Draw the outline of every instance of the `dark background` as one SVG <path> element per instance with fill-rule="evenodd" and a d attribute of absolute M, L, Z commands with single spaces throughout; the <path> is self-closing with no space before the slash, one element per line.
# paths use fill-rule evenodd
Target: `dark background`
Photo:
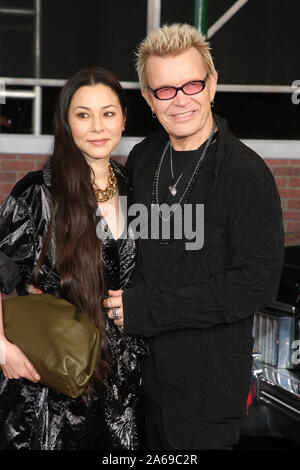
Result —
<path fill-rule="evenodd" d="M 108 68 L 122 81 L 137 81 L 134 65 L 136 47 L 146 34 L 147 0 L 43 0 L 41 24 L 41 77 L 66 79 L 73 73 L 83 67 L 95 64 Z M 211 46 L 220 84 L 290 85 L 295 80 L 300 79 L 299 53 L 297 47 L 299 32 L 300 0 L 250 0 L 234 17 L 211 38 Z M 234 133 L 240 138 L 300 139 L 300 105 L 292 105 L 291 94 L 247 93 L 230 93 L 218 92 L 215 101 L 215 111 L 227 118 Z M 0 15 L 0 77 L 34 77 L 32 18 Z M 151 115 L 138 90 L 128 91 L 130 107 L 126 135 L 143 136 L 156 127 L 157 123 L 151 119 Z M 31 132 L 31 100 L 7 99 L 7 106 L 1 105 L 1 115 L 6 115 L 11 124 L 10 128 L 1 129 L 5 132 Z M 193 23 L 194 0 L 162 0 L 161 23 L 184 22 Z M 59 89 L 47 88 L 43 90 L 43 133 L 51 133 L 53 109 Z M 208 26 L 212 25 L 228 8 L 234 4 L 236 0 L 210 0 Z M 0 7 L 33 7 L 33 0 L 0 0 Z"/>

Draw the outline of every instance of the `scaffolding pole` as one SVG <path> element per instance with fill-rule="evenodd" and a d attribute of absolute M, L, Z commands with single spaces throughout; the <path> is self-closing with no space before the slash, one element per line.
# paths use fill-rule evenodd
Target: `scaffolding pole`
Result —
<path fill-rule="evenodd" d="M 160 27 L 161 15 L 161 0 L 148 0 L 147 3 L 147 34 L 148 34 L 157 29 Z"/>
<path fill-rule="evenodd" d="M 194 0 L 194 18 L 193 23 L 196 28 L 205 36 L 207 35 L 208 25 L 208 12 L 209 0 Z"/>
<path fill-rule="evenodd" d="M 35 12 L 34 35 L 34 74 L 36 79 L 39 79 L 41 75 L 41 0 L 35 0 Z M 34 135 L 41 135 L 42 107 L 42 90 L 41 86 L 37 85 L 33 87 L 35 95 L 32 105 L 32 126 Z"/>

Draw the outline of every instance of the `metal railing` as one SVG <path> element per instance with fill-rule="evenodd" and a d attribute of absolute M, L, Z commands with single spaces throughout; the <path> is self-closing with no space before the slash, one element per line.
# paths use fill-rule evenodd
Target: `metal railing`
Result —
<path fill-rule="evenodd" d="M 33 100 L 33 117 L 32 121 L 33 133 L 35 135 L 41 135 L 42 94 L 42 87 L 62 87 L 66 83 L 66 79 L 53 79 L 31 78 L 22 78 L 0 77 L 0 81 L 2 84 L 0 91 L 0 97 L 14 98 L 31 99 Z M 218 84 L 217 88 L 217 92 L 263 93 L 292 93 L 295 89 L 292 85 L 288 86 L 272 85 L 249 85 L 227 84 Z M 140 87 L 139 82 L 124 81 L 120 82 L 124 89 L 139 89 Z M 16 86 L 33 87 L 32 90 L 20 89 L 6 89 L 6 86 Z"/>
<path fill-rule="evenodd" d="M 41 79 L 41 0 L 34 0 L 35 9 L 5 8 L 0 8 L 0 15 L 11 15 L 32 16 L 34 20 L 34 78 L 22 78 L 0 77 L 0 98 L 11 98 L 32 99 L 32 123 L 33 135 L 37 136 L 41 135 L 42 123 L 42 97 L 43 87 L 61 87 L 65 84 L 66 80 L 62 79 Z M 268 85 L 250 85 L 228 84 L 219 84 L 216 91 L 225 92 L 258 93 L 293 93 L 294 90 L 293 85 L 288 86 Z M 147 0 L 147 33 L 160 26 L 161 6 L 161 0 Z M 210 37 L 230 19 L 248 0 L 238 0 L 228 12 L 222 17 L 218 23 L 208 30 L 208 36 Z M 121 85 L 126 89 L 139 89 L 139 82 L 128 81 L 124 82 L 121 81 Z M 205 5 L 208 0 L 195 0 L 195 10 L 200 7 L 206 11 Z M 32 87 L 32 90 L 24 89 L 6 89 L 6 86 L 17 86 Z M 197 16 L 198 20 L 199 15 L 199 10 Z"/>
<path fill-rule="evenodd" d="M 33 99 L 32 116 L 32 126 L 34 135 L 41 135 L 42 119 L 42 91 L 43 87 L 62 87 L 66 83 L 66 79 L 53 79 L 31 78 L 22 78 L 0 77 L 1 88 L 0 89 L 0 97 L 9 98 Z M 126 89 L 139 89 L 139 82 L 132 82 L 124 81 L 120 84 Z M 7 89 L 6 86 L 24 86 L 33 87 L 32 90 L 20 89 Z"/>
<path fill-rule="evenodd" d="M 34 71 L 34 75 L 36 79 L 40 78 L 41 68 L 41 0 L 34 0 L 34 9 L 8 8 L 0 8 L 0 15 L 30 16 L 34 19 Z M 24 90 L 2 90 L 1 94 L 7 97 L 16 98 L 33 99 L 33 111 L 32 126 L 34 135 L 41 135 L 41 118 L 42 114 L 41 97 L 41 85 L 34 85 L 34 89 L 32 91 Z M 9 84 L 5 80 L 4 85 Z"/>

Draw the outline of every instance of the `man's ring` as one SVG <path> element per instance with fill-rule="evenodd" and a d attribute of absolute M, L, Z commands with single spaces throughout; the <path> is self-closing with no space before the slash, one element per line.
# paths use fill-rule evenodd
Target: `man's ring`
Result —
<path fill-rule="evenodd" d="M 119 317 L 117 311 L 117 307 L 114 307 L 112 310 L 112 316 L 114 320 L 117 320 Z"/>

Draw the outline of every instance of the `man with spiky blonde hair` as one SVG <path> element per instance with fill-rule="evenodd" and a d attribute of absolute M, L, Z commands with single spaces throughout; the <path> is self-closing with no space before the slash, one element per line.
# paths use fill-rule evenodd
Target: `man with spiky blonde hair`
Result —
<path fill-rule="evenodd" d="M 132 174 L 133 202 L 141 204 L 148 209 L 149 221 L 140 233 L 139 255 L 132 287 L 124 291 L 109 291 L 110 296 L 105 302 L 109 317 L 129 335 L 145 338 L 151 352 L 142 362 L 145 420 L 145 445 L 147 449 L 228 449 L 237 444 L 241 425 L 246 413 L 246 402 L 250 384 L 253 344 L 252 335 L 253 313 L 276 298 L 283 259 L 283 232 L 280 202 L 273 176 L 261 158 L 231 134 L 224 119 L 211 112 L 217 84 L 217 75 L 206 39 L 191 25 L 173 24 L 152 33 L 140 44 L 137 55 L 137 67 L 143 96 L 162 127 L 133 148 L 126 164 Z M 204 233 L 203 244 L 197 243 L 201 229 Z M 169 224 L 169 231 L 164 232 L 165 224 Z"/>
<path fill-rule="evenodd" d="M 149 34 L 140 44 L 137 53 L 137 61 L 136 66 L 139 78 L 141 89 L 147 89 L 147 81 L 145 68 L 147 60 L 151 55 L 154 55 L 162 57 L 167 56 L 175 56 L 193 47 L 197 50 L 202 57 L 206 71 L 211 75 L 216 75 L 215 67 L 211 55 L 209 45 L 201 33 L 187 24 L 174 24 L 169 26 L 165 25 L 160 29 Z"/>

